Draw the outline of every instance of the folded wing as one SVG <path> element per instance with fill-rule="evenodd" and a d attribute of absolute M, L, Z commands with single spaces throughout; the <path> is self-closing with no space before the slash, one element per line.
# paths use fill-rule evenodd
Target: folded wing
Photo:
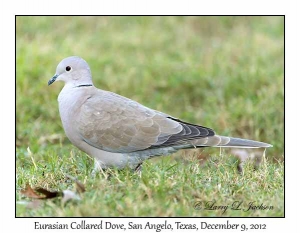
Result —
<path fill-rule="evenodd" d="M 191 145 L 190 142 L 196 139 L 206 138 L 215 135 L 214 131 L 208 128 L 183 122 L 179 120 L 167 115 L 148 108 L 134 101 L 110 92 L 99 90 L 92 95 L 82 105 L 76 118 L 76 128 L 84 141 L 94 147 L 104 150 L 117 153 L 127 153 L 149 149 L 159 148 L 182 145 Z"/>

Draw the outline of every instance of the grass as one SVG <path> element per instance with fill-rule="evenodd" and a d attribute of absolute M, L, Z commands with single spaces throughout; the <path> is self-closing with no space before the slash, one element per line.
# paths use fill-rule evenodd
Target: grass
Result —
<path fill-rule="evenodd" d="M 17 203 L 17 216 L 283 216 L 284 190 L 284 169 L 283 158 L 284 154 L 283 61 L 283 17 L 16 17 L 17 35 L 16 51 L 17 55 L 17 100 L 16 177 L 17 201 L 25 199 L 19 193 L 28 181 L 32 186 L 40 186 L 55 190 L 71 189 L 73 185 L 66 179 L 65 174 L 74 176 L 83 182 L 87 189 L 80 202 L 70 202 L 63 206 L 59 200 L 46 200 L 42 207 L 37 209 L 27 209 Z M 58 112 L 57 96 L 64 84 L 58 82 L 47 88 L 47 82 L 53 75 L 60 60 L 71 55 L 82 56 L 90 65 L 95 86 L 123 95 L 150 107 L 190 122 L 210 127 L 220 134 L 252 139 L 267 142 L 275 146 L 266 152 L 266 163 L 255 172 L 250 164 L 246 165 L 244 175 L 239 175 L 236 170 L 236 162 L 229 149 L 220 153 L 219 149 L 209 148 L 188 152 L 180 152 L 172 156 L 150 160 L 144 165 L 141 177 L 129 171 L 112 171 L 111 179 L 107 180 L 101 173 L 92 178 L 93 160 L 72 146 L 64 134 Z M 226 212 L 194 209 L 194 203 L 198 201 L 205 202 L 215 200 L 218 205 L 230 204 L 234 201 L 243 201 L 244 205 L 251 201 L 270 206 L 275 206 L 273 210 L 240 211 L 228 210 Z M 27 150 L 28 146 L 32 152 L 31 157 Z"/>

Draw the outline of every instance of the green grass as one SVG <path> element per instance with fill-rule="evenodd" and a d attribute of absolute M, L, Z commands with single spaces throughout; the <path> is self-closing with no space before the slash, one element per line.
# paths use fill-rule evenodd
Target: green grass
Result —
<path fill-rule="evenodd" d="M 86 185 L 87 191 L 79 202 L 70 202 L 63 206 L 59 200 L 47 200 L 39 209 L 29 210 L 21 205 L 17 204 L 17 216 L 283 216 L 284 130 L 283 119 L 284 115 L 283 102 L 284 93 L 283 82 L 283 17 L 17 17 L 17 98 L 16 102 L 17 116 L 17 171 L 17 201 L 25 199 L 19 192 L 28 181 L 32 186 L 40 186 L 55 190 L 71 189 L 73 185 L 65 178 L 66 174 L 75 176 Z M 56 83 L 48 87 L 47 82 L 54 74 L 57 64 L 64 58 L 72 55 L 81 56 L 89 63 L 92 71 L 94 84 L 99 88 L 118 93 L 150 107 L 190 122 L 213 128 L 218 134 L 253 139 L 273 144 L 273 148 L 268 149 L 266 155 L 267 161 L 260 169 L 253 171 L 252 167 L 247 165 L 243 177 L 236 172 L 236 161 L 231 155 L 231 150 L 225 150 L 220 156 L 219 149 L 209 148 L 190 152 L 198 159 L 187 159 L 186 152 L 180 152 L 172 156 L 148 161 L 144 166 L 141 178 L 130 171 L 113 171 L 109 181 L 101 173 L 92 178 L 93 160 L 70 144 L 63 131 L 58 112 L 57 96 L 62 88 L 63 83 Z M 195 210 L 192 205 L 197 201 L 211 201 L 220 205 L 231 204 L 234 200 L 275 206 L 273 210 L 265 211 L 228 211 L 224 214 L 219 211 Z M 28 156 L 27 147 L 32 151 L 33 157 Z M 205 159 L 205 164 L 199 161 L 199 157 Z"/>

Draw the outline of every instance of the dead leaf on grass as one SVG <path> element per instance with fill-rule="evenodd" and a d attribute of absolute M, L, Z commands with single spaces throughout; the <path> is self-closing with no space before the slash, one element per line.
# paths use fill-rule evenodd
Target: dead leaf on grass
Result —
<path fill-rule="evenodd" d="M 36 188 L 35 190 L 40 193 L 44 194 L 45 195 L 45 199 L 48 199 L 57 197 L 62 195 L 62 193 L 58 191 L 56 191 L 52 192 L 47 190 L 43 188 Z"/>
<path fill-rule="evenodd" d="M 21 194 L 22 194 L 27 197 L 31 198 L 40 199 L 44 199 L 45 197 L 38 194 L 33 190 L 29 184 L 26 184 L 26 185 L 25 189 L 21 190 Z"/>
<path fill-rule="evenodd" d="M 65 175 L 74 182 L 75 182 L 76 188 L 76 192 L 70 191 L 72 190 L 54 191 L 50 191 L 41 187 L 33 188 L 28 184 L 27 183 L 25 189 L 21 190 L 21 194 L 29 198 L 33 198 L 34 200 L 30 202 L 16 202 L 20 204 L 26 205 L 27 208 L 35 209 L 39 207 L 41 204 L 41 200 L 50 199 L 62 196 L 62 203 L 64 204 L 69 201 L 72 200 L 81 200 L 80 196 L 77 194 L 82 193 L 84 193 L 86 190 L 84 185 L 74 177 L 73 177 L 69 175 Z"/>

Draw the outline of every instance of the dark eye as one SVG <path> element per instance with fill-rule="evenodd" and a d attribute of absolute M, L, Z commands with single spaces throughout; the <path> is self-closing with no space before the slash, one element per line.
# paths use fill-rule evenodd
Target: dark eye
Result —
<path fill-rule="evenodd" d="M 69 67 L 68 65 L 66 68 L 66 71 L 70 71 L 71 69 L 70 65 Z"/>

